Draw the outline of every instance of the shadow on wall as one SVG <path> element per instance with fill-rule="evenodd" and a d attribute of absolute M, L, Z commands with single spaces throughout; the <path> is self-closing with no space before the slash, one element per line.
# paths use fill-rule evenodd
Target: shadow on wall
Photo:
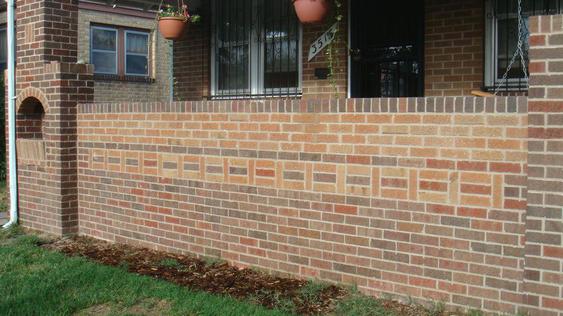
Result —
<path fill-rule="evenodd" d="M 45 159 L 44 128 L 43 124 L 45 115 L 45 111 L 41 102 L 37 98 L 29 97 L 23 101 L 18 110 L 17 115 L 17 155 L 19 161 L 25 161 L 26 164 L 37 165 Z"/>

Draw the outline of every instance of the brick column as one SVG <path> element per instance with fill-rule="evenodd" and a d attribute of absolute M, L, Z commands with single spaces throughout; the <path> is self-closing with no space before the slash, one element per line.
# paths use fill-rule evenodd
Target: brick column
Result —
<path fill-rule="evenodd" d="M 23 226 L 60 235 L 76 232 L 78 228 L 77 193 L 76 117 L 77 104 L 81 102 L 91 102 L 93 98 L 93 69 L 91 65 L 76 64 L 77 50 L 78 0 L 23 0 L 17 2 L 17 46 L 16 87 L 18 176 L 20 221 Z"/>
<path fill-rule="evenodd" d="M 529 105 L 528 202 L 526 225 L 525 271 L 524 282 L 527 310 L 533 315 L 563 315 L 563 248 L 562 244 L 563 218 L 563 16 L 551 16 L 533 17 L 530 21 L 530 43 L 531 49 Z"/>

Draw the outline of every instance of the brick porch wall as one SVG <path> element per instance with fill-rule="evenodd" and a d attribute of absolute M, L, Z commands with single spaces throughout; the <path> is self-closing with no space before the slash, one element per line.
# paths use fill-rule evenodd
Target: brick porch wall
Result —
<path fill-rule="evenodd" d="M 543 315 L 563 315 L 563 16 L 552 16 L 534 17 L 530 19 L 530 30 L 533 34 L 530 40 L 531 52 L 530 76 L 529 140 L 528 209 L 526 216 L 526 241 L 525 289 L 529 294 L 525 300 L 530 310 Z"/>
<path fill-rule="evenodd" d="M 306 103 L 297 101 L 209 102 L 158 104 L 81 105 L 79 117 L 79 232 L 83 235 L 177 252 L 220 257 L 238 264 L 255 266 L 302 276 L 355 284 L 365 292 L 373 294 L 387 293 L 444 301 L 451 305 L 514 313 L 522 298 L 520 291 L 523 277 L 527 139 L 527 98 L 459 98 L 347 100 L 339 103 L 324 101 Z"/>

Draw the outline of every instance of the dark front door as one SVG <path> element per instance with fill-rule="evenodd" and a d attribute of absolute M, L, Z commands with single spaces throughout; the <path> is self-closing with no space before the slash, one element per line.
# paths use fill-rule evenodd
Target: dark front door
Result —
<path fill-rule="evenodd" d="M 424 21 L 424 1 L 393 0 L 389 1 L 359 0 L 351 0 L 351 96 L 357 98 L 380 97 L 414 97 L 423 95 L 423 65 Z"/>

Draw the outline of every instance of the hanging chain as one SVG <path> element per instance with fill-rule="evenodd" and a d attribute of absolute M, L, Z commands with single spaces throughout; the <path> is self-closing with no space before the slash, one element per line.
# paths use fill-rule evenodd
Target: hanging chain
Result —
<path fill-rule="evenodd" d="M 524 53 L 523 49 L 524 41 L 528 40 L 525 36 L 525 34 L 528 34 L 523 31 L 526 29 L 525 21 L 523 17 L 523 15 L 522 0 L 519 0 L 518 11 L 518 25 L 519 29 L 518 44 L 517 48 L 520 53 L 520 56 L 521 64 L 525 80 L 528 82 L 528 77 L 527 64 L 524 57 Z"/>
<path fill-rule="evenodd" d="M 501 80 L 497 86 L 495 90 L 495 96 L 500 92 L 503 85 L 507 83 L 509 73 L 513 66 L 516 62 L 517 57 L 520 57 L 522 68 L 526 82 L 528 82 L 528 76 L 526 63 L 524 55 L 523 47 L 525 38 L 524 37 L 525 22 L 524 22 L 522 6 L 522 0 L 518 0 L 518 37 L 517 48 L 513 55 L 509 64 Z"/>
<path fill-rule="evenodd" d="M 155 29 L 158 29 L 158 26 L 159 16 L 162 10 L 162 6 L 164 2 L 164 0 L 161 0 L 159 5 L 157 13 L 155 17 Z"/>

